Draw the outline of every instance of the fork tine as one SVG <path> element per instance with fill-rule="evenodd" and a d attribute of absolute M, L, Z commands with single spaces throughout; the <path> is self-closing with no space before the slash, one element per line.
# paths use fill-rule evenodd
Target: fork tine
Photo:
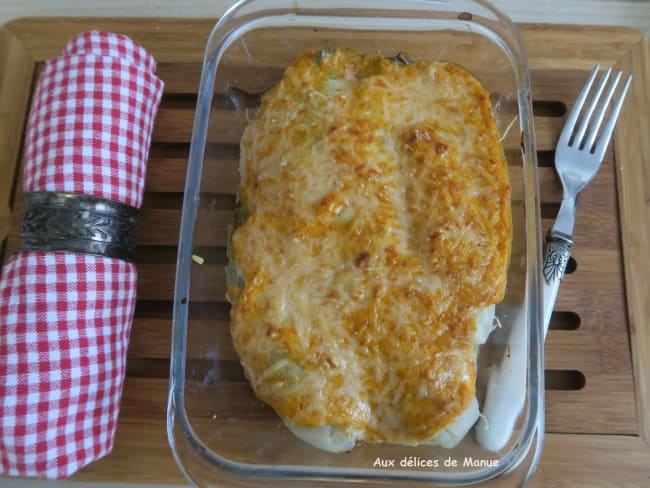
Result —
<path fill-rule="evenodd" d="M 580 112 L 590 90 L 594 80 L 597 74 L 600 69 L 600 65 L 596 65 L 592 71 L 587 81 L 579 95 L 571 111 L 568 116 L 558 142 L 568 145 L 568 143 L 574 128 Z"/>
<path fill-rule="evenodd" d="M 618 72 L 607 92 L 605 99 L 602 103 L 600 109 L 597 114 L 586 141 L 584 147 L 587 151 L 592 152 L 593 146 L 599 130 L 611 101 L 617 86 L 622 76 L 622 71 L 618 71 Z"/>
<path fill-rule="evenodd" d="M 595 94 L 587 108 L 580 125 L 573 139 L 573 145 L 577 145 L 577 147 L 581 147 L 582 142 L 590 120 L 605 87 L 611 73 L 612 69 L 610 66 L 605 72 L 602 77 Z"/>
<path fill-rule="evenodd" d="M 632 79 L 632 75 L 628 75 L 625 83 L 612 110 L 611 111 L 608 119 L 594 151 L 596 155 L 599 159 L 603 159 L 606 150 L 610 140 L 619 114 L 621 110 Z"/>

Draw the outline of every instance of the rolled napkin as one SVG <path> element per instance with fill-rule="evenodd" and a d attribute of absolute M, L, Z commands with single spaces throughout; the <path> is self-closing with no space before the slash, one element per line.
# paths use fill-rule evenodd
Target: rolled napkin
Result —
<path fill-rule="evenodd" d="M 86 465 L 112 450 L 124 378 L 127 349 L 135 302 L 137 275 L 135 265 L 127 260 L 131 245 L 118 241 L 132 234 L 132 219 L 142 202 L 146 164 L 154 120 L 163 91 L 163 82 L 155 76 L 155 61 L 151 54 L 124 35 L 91 31 L 73 37 L 60 57 L 46 62 L 38 80 L 29 115 L 26 134 L 23 188 L 28 208 L 22 225 L 23 249 L 12 255 L 2 270 L 0 281 L 0 474 L 54 478 L 67 477 Z M 39 232 L 60 232 L 63 238 L 39 236 Z M 74 238 L 82 229 L 89 234 L 82 239 Z"/>

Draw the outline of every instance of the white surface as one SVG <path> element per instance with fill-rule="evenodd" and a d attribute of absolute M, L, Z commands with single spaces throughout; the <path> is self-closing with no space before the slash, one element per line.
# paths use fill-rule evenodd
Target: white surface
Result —
<path fill-rule="evenodd" d="M 194 17 L 218 17 L 235 1 L 231 0 L 138 0 L 0 0 L 0 25 L 12 19 L 27 16 L 73 16 Z M 520 0 L 491 0 L 494 4 L 516 21 L 521 22 L 538 22 L 611 25 L 625 25 L 636 28 L 650 35 L 650 0 Z"/>
<path fill-rule="evenodd" d="M 151 17 L 218 17 L 234 2 L 230 0 L 51 0 L 0 0 L 0 24 L 4 24 L 15 18 L 34 16 L 91 16 L 102 17 L 106 16 Z M 650 35 L 650 0 L 539 0 L 535 1 L 517 0 L 491 0 L 495 5 L 517 22 L 536 22 L 609 25 L 624 25 L 635 28 Z M 14 480 L 0 477 L 0 488 L 50 488 L 115 488 L 133 486 L 122 484 L 55 482 L 24 480 Z M 136 485 L 140 487 L 148 486 L 152 488 L 160 485 Z M 167 488 L 173 488 L 178 485 L 163 485 Z"/>
<path fill-rule="evenodd" d="M 147 485 L 139 484 L 137 485 L 121 483 L 95 483 L 63 481 L 55 481 L 18 479 L 0 478 L 0 487 L 3 488 L 186 488 L 190 485 Z"/>

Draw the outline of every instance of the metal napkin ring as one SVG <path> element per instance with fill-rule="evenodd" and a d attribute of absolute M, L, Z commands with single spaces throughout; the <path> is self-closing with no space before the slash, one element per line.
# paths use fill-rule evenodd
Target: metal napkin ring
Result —
<path fill-rule="evenodd" d="M 21 251 L 46 251 L 90 254 L 131 261 L 135 249 L 136 221 L 140 210 L 129 205 L 111 200 L 86 195 L 56 192 L 33 192 L 25 194 L 26 210 L 21 223 L 20 234 L 22 240 Z"/>

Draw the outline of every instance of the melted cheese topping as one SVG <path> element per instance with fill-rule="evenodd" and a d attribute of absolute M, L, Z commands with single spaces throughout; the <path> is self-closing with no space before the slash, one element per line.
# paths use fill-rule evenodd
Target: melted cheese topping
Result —
<path fill-rule="evenodd" d="M 506 165 L 487 93 L 471 74 L 453 64 L 418 61 L 408 64 L 344 49 L 329 51 L 308 50 L 288 68 L 282 80 L 264 96 L 257 116 L 246 128 L 241 141 L 241 183 L 238 196 L 250 217 L 233 233 L 232 253 L 244 285 L 230 287 L 232 338 L 256 395 L 272 406 L 293 429 L 323 427 L 348 434 L 346 439 L 411 444 L 430 442 L 475 410 L 475 356 L 477 344 L 486 339 L 485 326 L 477 327 L 503 298 L 511 243 L 510 193 Z"/>

